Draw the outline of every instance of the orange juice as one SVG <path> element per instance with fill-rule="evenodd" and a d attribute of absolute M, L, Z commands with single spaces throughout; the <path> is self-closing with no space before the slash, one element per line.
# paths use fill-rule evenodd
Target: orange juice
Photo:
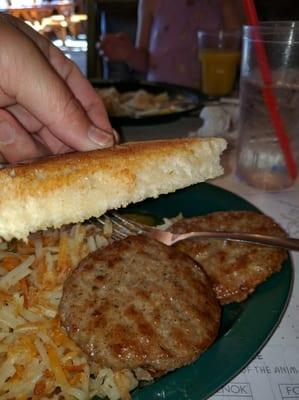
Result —
<path fill-rule="evenodd" d="M 240 61 L 240 51 L 229 49 L 216 49 L 208 48 L 200 50 L 199 57 L 201 68 L 201 90 L 206 94 L 212 96 L 222 96 L 230 94 L 232 91 L 234 86 L 237 69 Z"/>

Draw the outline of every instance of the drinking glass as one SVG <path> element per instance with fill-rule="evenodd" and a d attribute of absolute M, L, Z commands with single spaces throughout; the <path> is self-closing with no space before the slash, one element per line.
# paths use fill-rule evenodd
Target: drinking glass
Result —
<path fill-rule="evenodd" d="M 243 48 L 240 85 L 240 107 L 239 130 L 237 149 L 237 163 L 236 172 L 238 177 L 247 184 L 265 190 L 278 190 L 286 188 L 292 185 L 295 178 L 290 177 L 284 157 L 277 137 L 276 132 L 265 102 L 263 90 L 265 86 L 261 75 L 256 53 L 255 42 L 262 40 L 265 48 L 271 72 L 272 82 L 272 89 L 276 97 L 279 112 L 290 142 L 291 148 L 298 165 L 299 143 L 299 26 L 297 22 L 275 21 L 263 23 L 258 27 L 252 26 L 244 26 L 243 37 Z"/>
<path fill-rule="evenodd" d="M 198 52 L 200 72 L 201 81 L 200 86 L 202 92 L 210 96 L 225 96 L 231 94 L 234 89 L 240 61 L 240 54 L 241 32 L 238 30 L 220 30 L 204 31 L 202 30 L 197 32 L 198 42 Z"/>

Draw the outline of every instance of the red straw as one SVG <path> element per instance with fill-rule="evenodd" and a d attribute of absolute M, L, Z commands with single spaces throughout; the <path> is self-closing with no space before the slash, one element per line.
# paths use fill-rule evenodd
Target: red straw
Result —
<path fill-rule="evenodd" d="M 271 73 L 263 41 L 257 30 L 254 43 L 258 61 L 264 85 L 262 90 L 265 103 L 267 107 L 279 142 L 281 147 L 289 174 L 292 178 L 296 178 L 297 174 L 297 169 L 296 162 L 292 153 L 287 132 L 286 131 L 281 117 L 279 111 L 279 107 L 274 93 L 272 89 L 272 80 Z M 254 2 L 253 0 L 243 0 L 243 2 L 249 24 L 254 26 L 258 26 L 259 22 Z"/>

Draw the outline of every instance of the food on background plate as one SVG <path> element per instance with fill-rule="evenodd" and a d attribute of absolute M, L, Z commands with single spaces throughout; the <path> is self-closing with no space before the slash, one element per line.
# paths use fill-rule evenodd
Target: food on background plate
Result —
<path fill-rule="evenodd" d="M 127 369 L 133 371 L 137 368 L 141 368 L 153 378 L 192 362 L 211 345 L 217 335 L 220 322 L 220 306 L 205 274 L 193 260 L 174 248 L 166 246 L 145 236 L 139 235 L 128 237 L 95 252 L 84 259 L 64 284 L 63 295 L 60 305 L 60 315 L 62 323 L 70 337 L 99 368 L 112 368 L 115 372 Z"/>
<path fill-rule="evenodd" d="M 107 88 L 100 88 L 96 89 L 104 103 L 109 115 L 113 117 L 133 117 L 135 118 L 147 116 L 165 114 L 183 111 L 194 108 L 196 104 L 187 97 L 182 95 L 170 96 L 167 92 L 163 92 L 156 94 L 143 89 L 133 91 L 119 92 L 115 86 L 112 86 Z"/>
<path fill-rule="evenodd" d="M 215 293 L 221 304 L 227 304 L 232 302 L 245 300 L 255 289 L 259 285 L 275 272 L 279 271 L 283 262 L 286 258 L 287 252 L 282 249 L 231 241 L 215 240 L 194 240 L 183 241 L 175 245 L 180 250 L 189 255 L 201 265 L 210 279 Z M 196 217 L 178 220 L 171 227 L 172 232 L 179 233 L 206 230 L 242 232 L 281 236 L 286 236 L 284 230 L 268 216 L 257 212 L 249 211 L 227 211 L 225 212 L 216 212 Z"/>
<path fill-rule="evenodd" d="M 0 169 L 0 238 L 7 240 L 14 238 L 26 239 L 30 232 L 80 222 L 103 214 L 110 209 L 116 209 L 152 197 L 157 197 L 162 194 L 172 192 L 178 189 L 216 177 L 223 172 L 220 162 L 220 157 L 227 144 L 222 138 L 187 138 L 181 139 L 128 143 L 111 148 L 82 153 L 69 153 L 25 164 L 21 164 Z"/>

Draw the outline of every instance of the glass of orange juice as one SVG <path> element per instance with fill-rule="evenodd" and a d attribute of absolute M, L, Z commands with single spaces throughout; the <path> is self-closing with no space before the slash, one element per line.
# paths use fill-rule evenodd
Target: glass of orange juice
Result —
<path fill-rule="evenodd" d="M 234 88 L 237 74 L 239 67 L 240 61 L 241 31 L 235 30 L 223 30 L 203 31 L 198 31 L 198 53 L 201 79 L 200 86 L 202 92 L 210 96 L 225 96 L 231 94 Z"/>

